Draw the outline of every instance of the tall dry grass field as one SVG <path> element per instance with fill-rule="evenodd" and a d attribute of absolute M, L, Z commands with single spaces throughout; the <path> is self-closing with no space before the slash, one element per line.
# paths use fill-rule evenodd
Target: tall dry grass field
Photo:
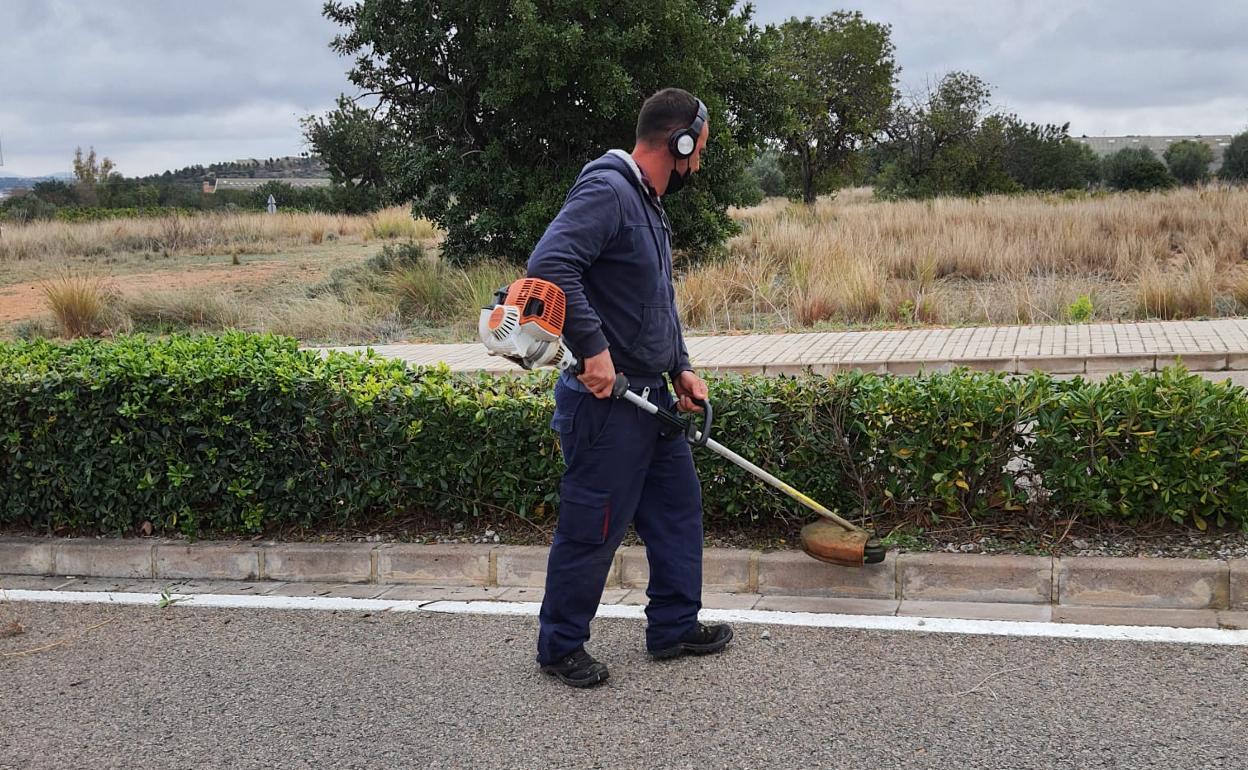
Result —
<path fill-rule="evenodd" d="M 1095 319 L 1181 318 L 1242 313 L 1248 296 L 1248 189 L 1209 187 L 1164 193 L 1093 196 L 1006 196 L 914 202 L 876 202 L 867 190 L 851 190 L 811 207 L 779 200 L 732 212 L 744 231 L 730 242 L 726 258 L 690 268 L 683 274 L 677 292 L 690 326 L 703 329 L 804 327 L 825 322 L 868 323 L 1064 323 L 1069 306 L 1084 294 L 1092 299 Z M 757 300 L 734 293 L 743 264 L 766 279 L 746 293 L 765 292 L 769 300 L 759 312 Z"/>
<path fill-rule="evenodd" d="M 437 236 L 437 229 L 428 220 L 413 220 L 407 207 L 396 207 L 368 215 L 337 215 L 313 213 L 207 213 L 202 215 L 120 219 L 85 223 L 47 221 L 5 226 L 0 242 L 0 264 L 22 260 L 58 260 L 70 257 L 93 257 L 150 252 L 173 254 L 229 253 L 239 249 L 262 251 L 342 239 L 352 239 L 365 242 L 371 239 L 431 239 Z"/>

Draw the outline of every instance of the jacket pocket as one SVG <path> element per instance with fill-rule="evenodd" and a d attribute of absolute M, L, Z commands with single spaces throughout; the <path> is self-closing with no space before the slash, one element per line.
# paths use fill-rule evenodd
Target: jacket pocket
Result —
<path fill-rule="evenodd" d="M 669 368 L 672 350 L 673 327 L 671 307 L 665 304 L 644 304 L 639 328 L 636 336 L 628 348 L 632 357 L 645 365 L 650 372 L 663 372 Z"/>
<path fill-rule="evenodd" d="M 564 480 L 561 484 L 557 532 L 569 540 L 576 542 L 590 544 L 601 544 L 606 541 L 610 526 L 610 492 Z"/>

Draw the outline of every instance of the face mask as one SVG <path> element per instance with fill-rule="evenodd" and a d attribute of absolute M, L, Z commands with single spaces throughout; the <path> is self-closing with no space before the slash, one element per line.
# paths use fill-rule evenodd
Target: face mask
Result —
<path fill-rule="evenodd" d="M 665 192 L 665 196 L 675 193 L 681 190 L 685 185 L 692 173 L 692 168 L 687 169 L 684 174 L 679 174 L 674 166 L 669 175 L 668 183 Z"/>

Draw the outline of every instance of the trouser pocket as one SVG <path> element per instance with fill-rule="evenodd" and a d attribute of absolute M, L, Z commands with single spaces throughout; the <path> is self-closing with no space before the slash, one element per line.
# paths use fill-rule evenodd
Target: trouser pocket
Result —
<path fill-rule="evenodd" d="M 561 483 L 557 532 L 569 540 L 590 544 L 603 544 L 606 540 L 610 526 L 611 506 L 609 491 L 601 490 L 565 480 Z"/>

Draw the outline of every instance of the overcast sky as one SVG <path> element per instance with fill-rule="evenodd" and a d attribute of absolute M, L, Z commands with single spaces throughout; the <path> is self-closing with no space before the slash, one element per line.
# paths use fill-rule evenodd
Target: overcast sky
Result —
<path fill-rule="evenodd" d="M 321 0 L 123 0 L 0 0 L 0 131 L 5 163 L 0 175 L 42 175 L 69 170 L 73 147 L 93 145 L 128 175 L 151 173 L 198 163 L 295 154 L 302 149 L 298 117 L 328 108 L 337 94 L 349 88 L 344 74 L 350 64 L 327 49 L 336 28 L 320 16 Z M 904 92 L 955 68 L 975 72 L 993 85 L 996 105 L 1038 122 L 1070 122 L 1072 135 L 1235 133 L 1248 126 L 1248 0 L 863 0 L 766 0 L 756 3 L 760 22 L 778 21 L 792 15 L 820 15 L 837 8 L 860 9 L 871 19 L 892 24 Z"/>

